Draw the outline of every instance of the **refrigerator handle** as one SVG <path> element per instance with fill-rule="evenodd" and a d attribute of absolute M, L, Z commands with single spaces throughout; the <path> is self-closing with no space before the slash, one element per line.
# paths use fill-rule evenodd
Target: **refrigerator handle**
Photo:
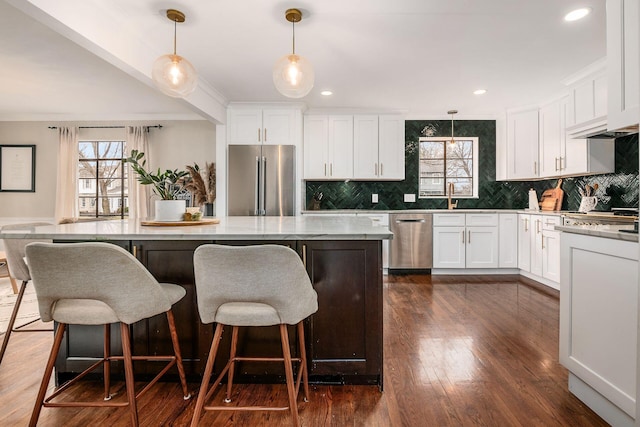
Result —
<path fill-rule="evenodd" d="M 258 156 L 255 157 L 256 162 L 255 169 L 255 182 L 254 205 L 254 215 L 259 215 L 260 204 L 259 197 L 260 174 L 260 160 Z"/>
<path fill-rule="evenodd" d="M 266 157 L 262 156 L 261 158 L 260 179 L 260 215 L 266 215 L 265 191 L 266 187 Z"/>

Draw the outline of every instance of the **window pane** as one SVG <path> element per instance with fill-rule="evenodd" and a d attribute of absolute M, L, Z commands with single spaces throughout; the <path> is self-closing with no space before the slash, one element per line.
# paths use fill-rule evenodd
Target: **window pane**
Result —
<path fill-rule="evenodd" d="M 444 178 L 420 178 L 420 196 L 431 196 L 444 195 Z"/>
<path fill-rule="evenodd" d="M 99 178 L 105 178 L 103 179 L 114 178 L 120 178 L 122 171 L 122 160 L 106 160 L 100 162 L 99 173 Z"/>
<path fill-rule="evenodd" d="M 119 197 L 121 195 L 122 187 L 122 180 L 118 179 L 100 179 L 96 182 L 98 182 L 98 196 L 115 196 Z"/>
<path fill-rule="evenodd" d="M 463 160 L 449 160 L 447 163 L 447 177 L 472 177 L 473 166 L 471 159 L 465 159 Z"/>
<path fill-rule="evenodd" d="M 79 158 L 82 159 L 96 158 L 96 143 L 89 141 L 79 141 Z"/>
<path fill-rule="evenodd" d="M 109 158 L 122 159 L 123 148 L 124 142 L 122 141 L 102 141 L 98 143 L 99 145 L 99 152 L 100 158 Z"/>
<path fill-rule="evenodd" d="M 451 159 L 472 158 L 473 154 L 473 142 L 469 140 L 456 140 L 456 144 L 447 143 L 447 158 Z"/>
<path fill-rule="evenodd" d="M 79 164 L 78 175 L 78 179 L 94 179 L 97 177 L 96 172 L 96 161 L 88 161 L 80 160 Z"/>
<path fill-rule="evenodd" d="M 95 201 L 95 197 L 85 197 L 81 196 L 78 203 L 79 209 L 79 216 L 85 216 L 94 217 L 96 216 Z"/>
<path fill-rule="evenodd" d="M 420 161 L 420 177 L 444 176 L 444 160 L 431 160 L 427 159 Z"/>
<path fill-rule="evenodd" d="M 420 158 L 423 159 L 427 158 L 431 159 L 436 158 L 444 158 L 444 141 L 421 141 L 420 144 Z"/>
<path fill-rule="evenodd" d="M 122 209 L 122 200 L 119 196 L 117 197 L 100 197 L 98 205 L 98 214 L 101 216 L 120 216 Z"/>
<path fill-rule="evenodd" d="M 473 196 L 473 186 L 472 179 L 468 178 L 452 178 L 447 181 L 454 183 L 454 192 L 453 196 Z"/>

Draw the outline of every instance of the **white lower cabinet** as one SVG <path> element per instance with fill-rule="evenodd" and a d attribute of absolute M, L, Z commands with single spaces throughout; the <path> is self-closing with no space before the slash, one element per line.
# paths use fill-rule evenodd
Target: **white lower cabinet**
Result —
<path fill-rule="evenodd" d="M 584 402 L 610 424 L 616 426 L 632 426 L 636 417 L 638 317 L 638 243 L 634 242 L 562 232 L 561 237 L 561 261 L 563 268 L 560 275 L 561 280 L 559 352 L 560 361 L 569 371 L 569 390 Z"/>
<path fill-rule="evenodd" d="M 433 215 L 433 268 L 449 269 L 454 268 L 498 268 L 498 249 L 499 239 L 498 227 L 499 221 L 498 214 L 480 214 L 444 213 Z"/>
<path fill-rule="evenodd" d="M 509 213 L 507 214 L 499 214 L 499 243 L 498 247 L 499 255 L 499 268 L 518 268 L 518 215 L 514 213 Z"/>
<path fill-rule="evenodd" d="M 533 214 L 518 214 L 518 267 L 523 275 L 534 279 L 559 290 L 560 270 L 560 232 L 555 231 L 555 225 L 561 225 L 561 218 L 555 215 Z"/>

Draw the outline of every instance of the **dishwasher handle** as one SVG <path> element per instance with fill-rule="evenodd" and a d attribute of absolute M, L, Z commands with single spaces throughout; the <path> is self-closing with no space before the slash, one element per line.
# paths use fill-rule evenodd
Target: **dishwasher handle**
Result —
<path fill-rule="evenodd" d="M 417 219 L 396 219 L 395 222 L 398 223 L 423 223 L 426 221 L 423 219 L 419 219 L 415 218 Z"/>

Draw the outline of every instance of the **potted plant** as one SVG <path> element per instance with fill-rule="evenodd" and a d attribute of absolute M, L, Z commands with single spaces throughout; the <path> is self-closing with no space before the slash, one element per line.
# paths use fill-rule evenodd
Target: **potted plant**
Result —
<path fill-rule="evenodd" d="M 127 158 L 123 159 L 123 163 L 129 163 L 134 172 L 138 175 L 137 180 L 143 185 L 152 185 L 154 193 L 162 199 L 155 202 L 155 221 L 181 221 L 186 209 L 186 200 L 178 200 L 177 196 L 182 189 L 182 181 L 184 177 L 188 175 L 188 172 L 176 169 L 172 170 L 167 169 L 163 173 L 159 167 L 157 172 L 148 172 L 145 168 L 146 164 L 145 153 L 137 150 L 132 150 L 131 155 Z"/>
<path fill-rule="evenodd" d="M 216 198 L 216 168 L 215 163 L 206 163 L 203 170 L 195 162 L 193 166 L 185 166 L 190 176 L 185 181 L 184 188 L 191 192 L 193 196 L 194 205 L 204 206 L 205 210 L 204 214 L 207 216 L 214 216 L 213 205 Z"/>

